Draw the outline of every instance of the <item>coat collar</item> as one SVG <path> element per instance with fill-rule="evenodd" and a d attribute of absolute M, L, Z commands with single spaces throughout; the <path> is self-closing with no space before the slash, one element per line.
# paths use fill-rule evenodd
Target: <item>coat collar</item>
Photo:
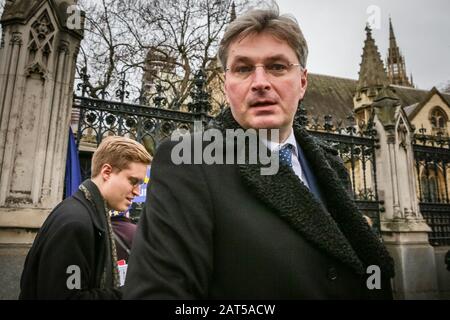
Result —
<path fill-rule="evenodd" d="M 377 236 L 368 225 L 358 210 L 345 187 L 342 175 L 345 169 L 336 156 L 332 154 L 335 150 L 321 146 L 317 139 L 308 134 L 306 130 L 298 126 L 294 126 L 294 134 L 308 161 L 315 176 L 326 202 L 324 207 L 290 169 L 281 165 L 277 174 L 273 175 L 260 175 L 261 164 L 238 164 L 240 174 L 244 183 L 254 195 L 269 207 L 307 240 L 320 249 L 351 268 L 358 274 L 364 274 L 368 265 L 378 265 L 388 277 L 393 275 L 393 262 L 386 249 Z M 240 128 L 228 109 L 216 118 L 215 125 L 223 129 L 235 129 Z"/>
<path fill-rule="evenodd" d="M 106 232 L 106 228 L 105 211 L 104 201 L 98 188 L 92 180 L 87 179 L 80 185 L 88 190 L 91 197 L 91 199 L 87 199 L 86 194 L 81 190 L 79 190 L 72 196 L 76 199 L 80 201 L 87 208 L 94 225 L 96 228 L 104 233 Z M 86 203 L 90 204 L 86 206 Z M 94 204 L 94 207 L 91 205 Z"/>

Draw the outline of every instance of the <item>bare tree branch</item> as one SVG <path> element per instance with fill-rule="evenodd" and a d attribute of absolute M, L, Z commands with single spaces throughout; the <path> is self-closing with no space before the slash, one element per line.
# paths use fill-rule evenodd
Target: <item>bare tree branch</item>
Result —
<path fill-rule="evenodd" d="M 87 84 L 91 96 L 98 97 L 102 90 L 114 91 L 118 85 L 118 81 L 124 72 L 132 90 L 131 95 L 139 101 L 145 91 L 145 99 L 150 102 L 157 93 L 156 86 L 161 85 L 164 89 L 164 93 L 168 108 L 177 108 L 185 106 L 190 102 L 190 94 L 194 86 L 193 81 L 195 72 L 200 69 L 205 70 L 207 77 L 206 82 L 212 87 L 221 85 L 221 71 L 217 64 L 216 55 L 219 40 L 229 22 L 229 16 L 232 0 L 146 0 L 104 0 L 93 2 L 89 0 L 80 0 L 80 4 L 86 13 L 86 28 L 77 70 L 85 66 L 91 76 Z M 235 2 L 237 12 L 240 12 L 258 0 L 240 0 Z M 215 104 L 223 106 L 223 100 Z M 211 88 L 212 92 L 222 89 Z"/>

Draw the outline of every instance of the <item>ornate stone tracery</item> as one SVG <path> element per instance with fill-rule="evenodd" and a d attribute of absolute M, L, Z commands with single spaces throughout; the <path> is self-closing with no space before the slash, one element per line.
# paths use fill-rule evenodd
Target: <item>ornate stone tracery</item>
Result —
<path fill-rule="evenodd" d="M 399 121 L 399 123 L 397 127 L 398 142 L 400 147 L 402 147 L 406 152 L 407 148 L 407 139 L 410 137 L 407 137 L 408 135 L 407 125 L 402 117 L 401 117 Z"/>
<path fill-rule="evenodd" d="M 21 45 L 22 43 L 22 33 L 20 32 L 13 32 L 12 35 L 10 42 L 12 44 L 16 44 Z"/>
<path fill-rule="evenodd" d="M 44 11 L 32 25 L 30 31 L 30 40 L 28 44 L 29 55 L 27 71 L 26 72 L 27 76 L 31 76 L 33 74 L 37 74 L 44 78 L 47 72 L 49 59 L 50 56 L 53 51 L 53 45 L 55 33 L 55 28 L 52 23 L 49 15 L 47 11 Z"/>

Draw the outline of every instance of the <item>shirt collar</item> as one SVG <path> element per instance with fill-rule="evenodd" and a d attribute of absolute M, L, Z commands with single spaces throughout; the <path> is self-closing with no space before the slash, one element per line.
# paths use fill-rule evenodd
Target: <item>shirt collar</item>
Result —
<path fill-rule="evenodd" d="M 288 137 L 282 144 L 275 142 L 262 138 L 261 137 L 261 142 L 272 152 L 280 149 L 286 145 L 291 144 L 293 148 L 293 154 L 297 155 L 298 153 L 297 147 L 297 143 L 295 138 L 294 131 L 291 129 L 290 135 Z"/>

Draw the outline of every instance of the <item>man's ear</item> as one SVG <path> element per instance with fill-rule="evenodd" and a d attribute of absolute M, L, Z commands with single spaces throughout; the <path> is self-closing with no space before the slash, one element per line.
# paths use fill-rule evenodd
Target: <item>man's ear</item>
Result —
<path fill-rule="evenodd" d="M 100 174 L 102 177 L 104 181 L 110 180 L 109 179 L 110 177 L 113 170 L 112 171 L 112 166 L 109 164 L 106 163 L 102 165 L 101 169 Z"/>
<path fill-rule="evenodd" d="M 307 69 L 304 69 L 301 75 L 300 80 L 300 100 L 303 99 L 304 96 L 306 91 L 307 85 Z"/>
<path fill-rule="evenodd" d="M 306 91 L 307 86 L 307 82 L 308 70 L 306 69 L 304 69 L 303 74 L 301 78 L 301 85 L 304 91 L 305 89 Z"/>

